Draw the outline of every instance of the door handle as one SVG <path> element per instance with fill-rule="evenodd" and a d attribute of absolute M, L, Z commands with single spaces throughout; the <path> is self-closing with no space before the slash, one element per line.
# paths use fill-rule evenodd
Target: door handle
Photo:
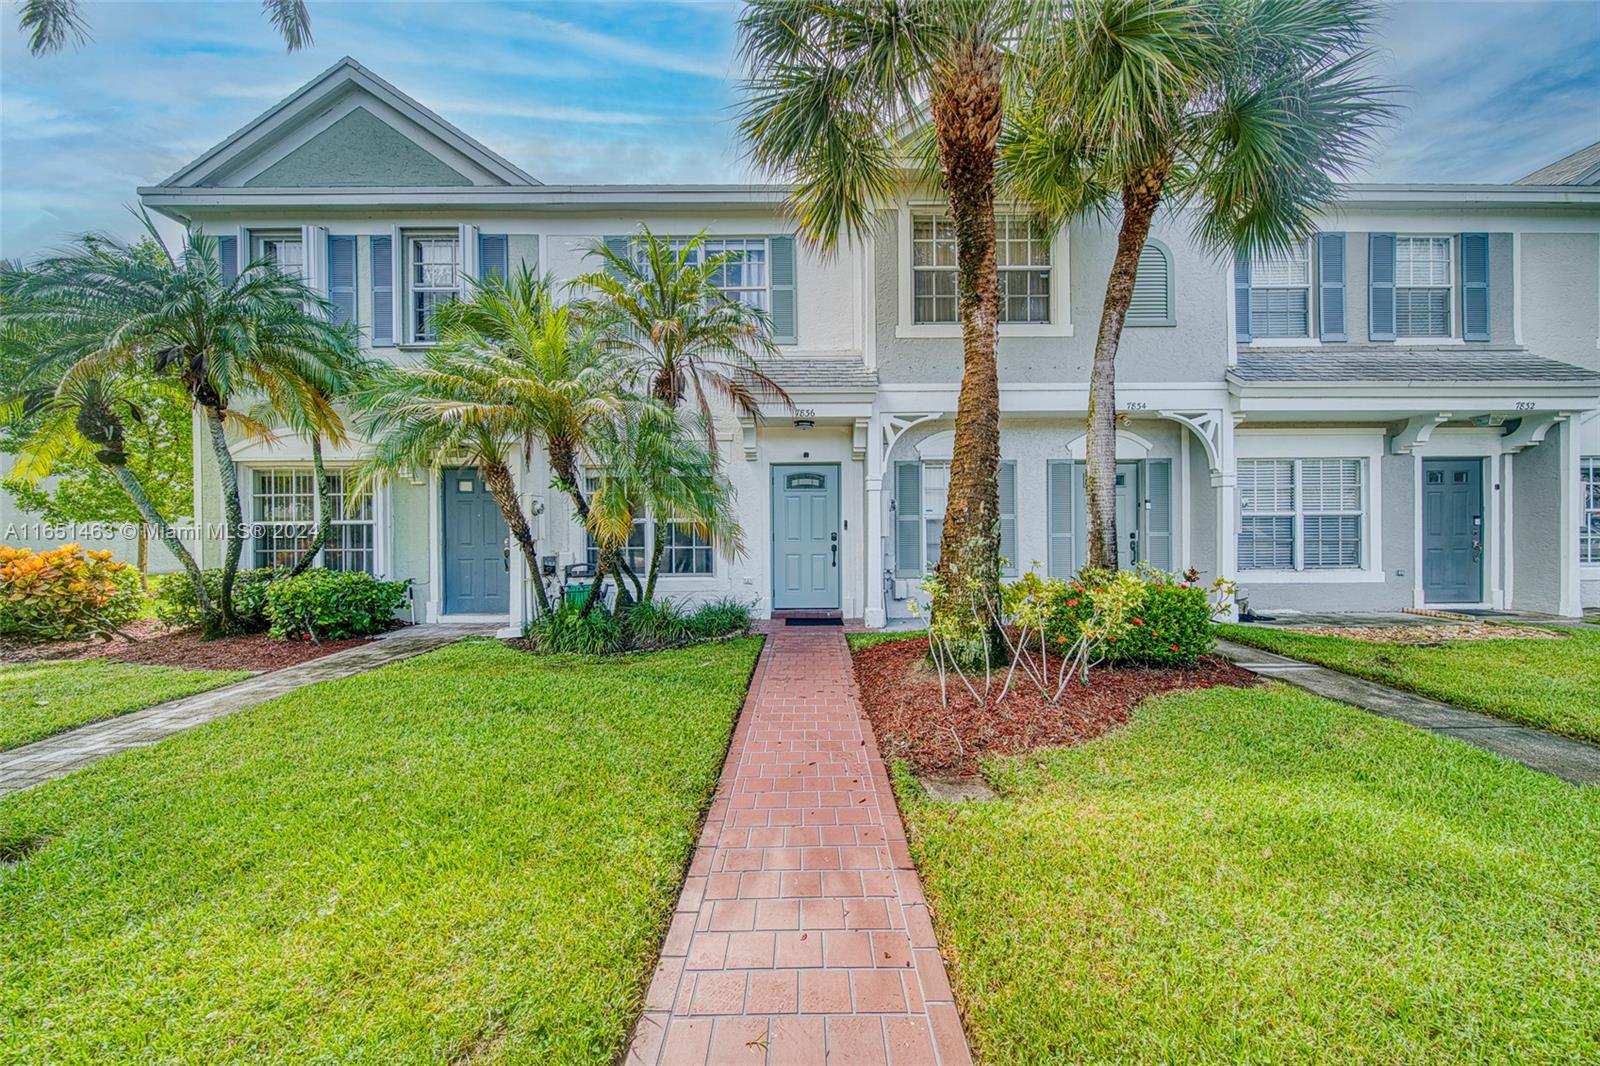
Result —
<path fill-rule="evenodd" d="M 836 543 L 830 544 L 831 558 L 831 566 L 835 568 L 837 567 L 837 559 L 838 545 Z"/>
<path fill-rule="evenodd" d="M 503 562 L 505 570 L 509 573 L 509 557 L 510 553 L 509 548 L 509 537 L 503 543 Z"/>

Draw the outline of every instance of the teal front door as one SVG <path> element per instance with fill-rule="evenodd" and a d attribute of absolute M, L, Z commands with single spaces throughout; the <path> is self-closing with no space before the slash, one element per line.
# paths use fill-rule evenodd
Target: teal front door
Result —
<path fill-rule="evenodd" d="M 503 515 L 474 466 L 441 470 L 441 538 L 444 614 L 503 614 L 508 611 L 509 587 L 508 526 Z"/>
<path fill-rule="evenodd" d="M 1483 518 L 1482 463 L 1477 459 L 1425 459 L 1423 463 L 1423 589 L 1425 602 L 1470 604 L 1482 601 Z"/>
<path fill-rule="evenodd" d="M 778 465 L 772 466 L 773 609 L 837 609 L 840 605 L 839 467 L 832 465 Z"/>

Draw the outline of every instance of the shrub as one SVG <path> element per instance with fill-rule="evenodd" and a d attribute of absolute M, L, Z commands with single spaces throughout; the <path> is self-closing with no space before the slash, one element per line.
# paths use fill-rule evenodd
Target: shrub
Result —
<path fill-rule="evenodd" d="M 1069 642 L 1090 625 L 1098 631 L 1097 651 L 1107 662 L 1167 666 L 1191 666 L 1214 646 L 1211 628 L 1213 606 L 1208 590 L 1194 582 L 1193 575 L 1179 575 L 1141 566 L 1137 571 L 1120 571 L 1115 575 L 1086 568 L 1073 581 L 1053 590 L 1045 629 L 1051 640 L 1064 635 Z"/>
<path fill-rule="evenodd" d="M 529 624 L 527 634 L 542 652 L 591 655 L 617 653 L 627 647 L 626 634 L 621 624 L 603 609 L 593 609 L 586 618 L 581 615 L 581 608 L 575 605 L 563 605 Z"/>
<path fill-rule="evenodd" d="M 369 635 L 383 631 L 391 625 L 395 611 L 405 603 L 409 581 L 383 581 L 361 571 L 338 571 L 318 568 L 272 582 L 265 587 L 265 611 L 272 636 L 279 639 L 336 640 Z"/>
<path fill-rule="evenodd" d="M 0 635 L 38 641 L 77 639 L 94 636 L 108 637 L 138 616 L 143 600 L 136 569 L 112 560 L 110 551 L 85 551 L 76 543 L 43 552 L 0 546 Z"/>
<path fill-rule="evenodd" d="M 626 625 L 630 645 L 635 648 L 644 649 L 664 648 L 690 640 L 696 636 L 695 623 L 698 613 L 692 616 L 674 601 L 664 598 L 637 603 L 626 614 Z"/>
<path fill-rule="evenodd" d="M 730 597 L 704 603 L 690 616 L 689 621 L 692 636 L 697 639 L 712 639 L 745 632 L 749 629 L 751 622 L 750 607 Z"/>
<path fill-rule="evenodd" d="M 155 611 L 158 618 L 169 626 L 180 628 L 203 626 L 213 632 L 221 619 L 217 617 L 206 617 L 200 609 L 193 582 L 185 573 L 170 574 L 162 581 L 155 594 Z M 233 590 L 233 605 L 236 621 L 235 632 L 263 632 L 270 625 L 266 613 L 266 595 L 268 587 L 282 572 L 271 568 L 240 569 L 236 574 Z M 214 608 L 221 598 L 222 569 L 210 569 L 202 572 L 203 583 Z"/>

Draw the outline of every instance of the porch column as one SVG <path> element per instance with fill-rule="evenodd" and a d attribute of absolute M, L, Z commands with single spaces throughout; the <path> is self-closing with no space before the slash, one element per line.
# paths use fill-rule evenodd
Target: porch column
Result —
<path fill-rule="evenodd" d="M 862 625 L 874 629 L 883 627 L 887 621 L 884 602 L 882 487 L 884 460 L 883 434 L 879 416 L 874 412 L 869 421 L 865 459 L 865 527 L 863 571 L 866 586 Z"/>
<path fill-rule="evenodd" d="M 1569 617 L 1581 617 L 1581 577 L 1579 563 L 1579 516 L 1580 460 L 1579 421 L 1574 415 L 1564 415 L 1558 419 L 1560 488 L 1558 515 L 1559 575 L 1558 614 Z"/>
<path fill-rule="evenodd" d="M 1212 484 L 1216 491 L 1217 563 L 1218 575 L 1235 580 L 1239 579 L 1237 544 L 1238 521 L 1237 466 L 1235 451 L 1235 423 L 1232 411 L 1222 410 L 1215 439 L 1217 465 L 1212 474 Z M 1229 620 L 1238 620 L 1238 607 L 1236 601 L 1229 610 Z"/>

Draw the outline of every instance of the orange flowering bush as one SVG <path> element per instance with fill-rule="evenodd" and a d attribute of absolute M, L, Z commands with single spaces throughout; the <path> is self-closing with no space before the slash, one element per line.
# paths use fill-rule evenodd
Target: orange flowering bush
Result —
<path fill-rule="evenodd" d="M 85 551 L 76 543 L 43 552 L 0 546 L 0 636 L 42 641 L 107 637 L 138 616 L 142 597 L 135 569 L 113 561 L 109 551 Z"/>

